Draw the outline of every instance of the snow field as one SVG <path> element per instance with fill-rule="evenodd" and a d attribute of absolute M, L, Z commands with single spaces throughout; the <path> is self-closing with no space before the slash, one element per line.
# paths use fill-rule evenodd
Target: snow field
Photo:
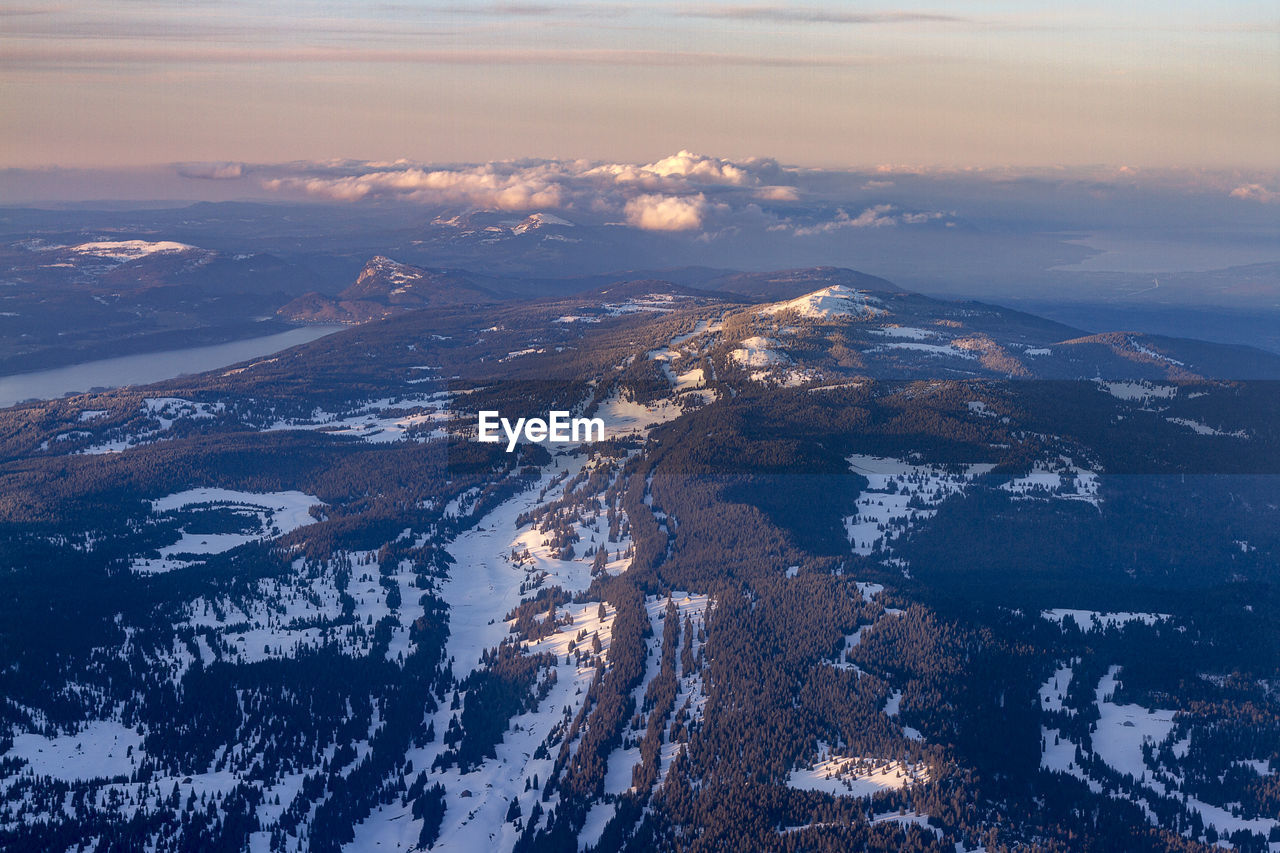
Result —
<path fill-rule="evenodd" d="M 739 342 L 739 346 L 729 353 L 729 357 L 734 361 L 746 367 L 763 368 L 790 364 L 790 360 L 785 354 L 777 352 L 775 348 L 780 345 L 776 340 L 760 336 L 752 336 Z"/>
<path fill-rule="evenodd" d="M 1135 401 L 1146 403 L 1153 399 L 1172 399 L 1178 395 L 1178 386 L 1169 384 L 1160 384 L 1144 380 L 1130 381 L 1110 381 L 1098 380 L 1098 384 L 1101 389 L 1118 399 L 1126 401 Z"/>
<path fill-rule="evenodd" d="M 1074 709 L 1064 709 L 1063 700 L 1070 686 L 1073 670 L 1071 665 L 1064 665 L 1059 667 L 1040 689 L 1038 693 L 1040 708 L 1046 711 L 1064 711 L 1074 715 Z"/>
<path fill-rule="evenodd" d="M 1106 628 L 1119 627 L 1131 622 L 1139 622 L 1148 626 L 1174 618 L 1170 614 L 1139 612 L 1106 612 L 1061 608 L 1041 611 L 1041 618 L 1064 625 L 1068 617 L 1074 620 L 1081 630 L 1087 632 Z"/>
<path fill-rule="evenodd" d="M 447 394 L 433 394 L 424 397 L 404 399 L 386 398 L 365 403 L 355 408 L 351 413 L 343 415 L 315 410 L 307 420 L 295 419 L 281 420 L 267 427 L 267 431 L 290 430 L 317 430 L 340 435 L 353 436 L 372 443 L 387 443 L 408 439 L 421 440 L 446 436 L 444 425 L 453 414 L 448 409 Z M 423 436 L 421 430 L 433 424 L 440 424 Z"/>
<path fill-rule="evenodd" d="M 92 454 L 116 453 L 159 440 L 180 420 L 212 419 L 226 410 L 223 402 L 211 403 L 196 402 L 180 398 L 169 397 L 164 398 L 145 398 L 139 411 L 153 418 L 159 423 L 159 427 L 134 434 L 125 434 L 119 438 L 78 450 L 77 453 Z M 84 422 L 105 415 L 106 410 L 88 410 L 80 414 L 80 421 Z M 119 434 L 114 431 L 107 434 Z"/>
<path fill-rule="evenodd" d="M 127 262 L 155 254 L 169 254 L 195 251 L 196 247 L 187 244 L 171 241 L 150 242 L 141 240 L 127 240 L 123 241 L 108 241 L 90 242 L 71 247 L 70 251 L 86 256 L 121 262 Z"/>
<path fill-rule="evenodd" d="M 134 730 L 109 719 L 88 722 L 76 733 L 48 737 L 30 732 L 18 734 L 14 737 L 14 745 L 3 757 L 24 759 L 31 774 L 68 781 L 100 779 L 130 774 L 141 756 L 142 737 Z"/>
<path fill-rule="evenodd" d="M 1142 745 L 1149 743 L 1155 746 L 1168 741 L 1174 729 L 1175 711 L 1164 709 L 1149 709 L 1137 704 L 1118 705 L 1113 700 L 1121 667 L 1113 665 L 1099 681 L 1095 691 L 1095 703 L 1099 712 L 1099 719 L 1091 739 L 1094 754 L 1116 772 L 1132 777 L 1139 789 L 1153 796 L 1174 797 L 1182 801 L 1184 806 L 1199 814 L 1206 827 L 1212 825 L 1221 833 L 1230 833 L 1242 828 L 1265 836 L 1280 824 L 1280 820 L 1264 818 L 1248 819 L 1234 815 L 1226 809 L 1181 793 L 1181 778 L 1174 776 L 1172 786 L 1153 775 L 1154 768 L 1146 766 Z M 1079 745 L 1058 730 L 1042 726 L 1041 768 L 1066 773 L 1082 780 L 1096 793 L 1103 793 L 1105 786 L 1075 762 L 1075 751 Z M 1110 795 L 1129 799 L 1140 805 L 1153 825 L 1157 821 L 1144 795 L 1121 790 Z M 1056 687 L 1061 675 L 1060 671 L 1039 690 L 1042 697 L 1059 692 Z M 1184 754 L 1189 745 L 1188 741 L 1172 745 L 1176 754 Z M 1065 682 L 1060 692 L 1065 693 Z"/>
<path fill-rule="evenodd" d="M 935 506 L 952 495 L 961 493 L 974 478 L 991 470 L 991 465 L 970 465 L 961 472 L 953 473 L 940 466 L 914 465 L 897 459 L 856 454 L 848 457 L 850 469 L 868 479 L 868 485 L 857 501 L 857 514 L 845 518 L 846 530 L 855 554 L 870 555 L 878 548 L 885 548 L 917 520 L 930 518 L 936 514 Z"/>
<path fill-rule="evenodd" d="M 898 342 L 894 341 L 876 345 L 862 351 L 869 354 L 880 353 L 893 350 L 906 350 L 924 353 L 931 356 L 952 357 L 967 359 L 974 359 L 978 356 L 972 351 L 959 348 L 951 344 L 932 344 L 916 342 Z"/>
<path fill-rule="evenodd" d="M 609 607 L 601 620 L 598 601 L 557 607 L 561 619 L 567 614 L 573 622 L 526 648 L 529 653 L 554 652 L 556 679 L 550 693 L 536 710 L 516 716 L 496 749 L 498 757 L 465 775 L 456 767 L 432 773 L 432 781 L 442 781 L 447 791 L 447 807 L 437 850 L 469 850 L 512 846 L 520 832 L 504 819 L 513 799 L 521 800 L 521 811 L 526 820 L 542 788 L 525 790 L 525 782 L 536 774 L 542 782 L 552 772 L 558 745 L 544 758 L 532 758 L 541 743 L 578 714 L 596 670 L 593 665 L 578 666 L 567 649 L 583 630 L 599 636 L 606 662 L 615 612 Z M 559 474 L 568 482 L 589 462 L 584 456 L 558 456 L 536 487 L 501 504 L 453 542 L 449 549 L 457 561 L 441 591 L 450 608 L 450 634 L 445 653 L 460 681 L 476 668 L 483 652 L 509 637 L 511 625 L 500 618 L 521 600 L 520 585 L 531 573 L 525 557 L 513 565 L 510 552 L 528 550 L 536 571 L 547 571 L 552 581 L 568 589 L 585 588 L 589 582 L 589 561 L 556 561 L 542 545 L 539 532 L 515 526 L 515 518 L 539 505 L 538 495 Z M 367 849 L 377 845 L 413 847 L 422 828 L 405 807 L 394 804 L 379 809 L 359 827 L 353 849 Z M 428 768 L 444 747 L 439 741 L 408 754 L 416 768 Z M 439 738 L 455 711 L 446 704 L 431 719 Z M 598 518 L 588 529 L 603 539 L 608 530 Z M 542 500 L 555 500 L 562 493 L 552 489 Z M 558 796 L 544 806 L 553 808 Z"/>
<path fill-rule="evenodd" d="M 939 333 L 914 327 L 908 327 L 891 324 L 878 328 L 868 329 L 867 333 L 888 337 L 921 341 L 939 337 Z"/>
<path fill-rule="evenodd" d="M 1214 428 L 1196 420 L 1172 417 L 1165 417 L 1168 422 L 1188 428 L 1198 435 L 1243 438 L 1250 438 L 1249 433 L 1245 430 L 1225 431 Z"/>
<path fill-rule="evenodd" d="M 237 514 L 256 520 L 258 530 L 253 533 L 189 533 L 184 530 L 179 541 L 161 548 L 159 559 L 139 557 L 134 559 L 131 568 L 140 573 L 161 573 L 198 564 L 199 560 L 188 559 L 183 555 L 209 555 L 218 554 L 252 541 L 275 538 L 315 522 L 309 511 L 312 506 L 324 505 L 318 498 L 296 491 L 261 493 L 247 492 L 218 488 L 196 488 L 177 493 L 152 501 L 152 513 L 159 514 L 197 505 L 209 509 L 233 509 Z"/>
<path fill-rule="evenodd" d="M 1000 488 L 1020 498 L 1054 498 L 1087 502 L 1096 507 L 1100 505 L 1098 476 L 1095 472 L 1075 466 L 1070 458 L 1059 457 L 1055 463 L 1036 462 L 1028 474 L 1001 485 Z"/>

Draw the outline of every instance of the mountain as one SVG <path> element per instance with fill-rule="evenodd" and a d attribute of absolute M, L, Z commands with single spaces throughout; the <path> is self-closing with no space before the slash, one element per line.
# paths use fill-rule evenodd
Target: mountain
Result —
<path fill-rule="evenodd" d="M 935 299 L 835 268 L 743 274 L 737 289 L 635 276 L 535 298 L 493 298 L 493 279 L 377 259 L 336 299 L 311 298 L 298 311 L 366 321 L 307 344 L 202 375 L 0 409 L 0 849 L 610 850 L 1015 850 L 1270 851 L 1277 843 L 1280 722 L 1280 586 L 1280 357 L 1241 347 L 1123 332 L 1091 333 L 996 305 Z M 562 412 L 602 421 L 604 440 L 545 442 L 528 429 L 509 444 L 478 441 L 481 411 L 516 422 Z"/>
<path fill-rule="evenodd" d="M 453 242 L 492 244 L 509 242 L 517 238 L 524 238 L 518 242 L 529 244 L 544 241 L 579 242 L 573 231 L 576 227 L 575 223 L 546 212 L 537 212 L 520 219 L 514 219 L 503 213 L 488 211 L 474 211 L 469 213 L 437 218 L 431 223 L 435 232 Z"/>
<path fill-rule="evenodd" d="M 899 288 L 887 280 L 850 269 L 825 266 L 769 272 L 732 272 L 713 278 L 702 285 L 708 289 L 729 291 L 743 295 L 772 300 L 779 300 L 797 297 L 819 289 L 825 285 L 837 285 L 879 293 L 898 292 Z"/>
<path fill-rule="evenodd" d="M 464 274 L 442 270 L 429 270 L 397 262 L 379 255 L 368 262 L 358 276 L 355 283 L 332 298 L 316 292 L 310 292 L 282 306 L 276 312 L 281 318 L 298 323 L 332 323 L 357 324 L 387 317 L 410 310 L 492 302 L 499 298 L 494 293 L 479 286 Z"/>

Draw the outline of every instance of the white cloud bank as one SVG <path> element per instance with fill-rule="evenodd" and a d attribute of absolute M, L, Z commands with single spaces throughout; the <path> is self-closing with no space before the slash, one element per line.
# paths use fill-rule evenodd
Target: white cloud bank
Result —
<path fill-rule="evenodd" d="M 559 169 L 549 166 L 526 168 L 503 168 L 504 164 L 488 164 L 458 169 L 426 169 L 415 166 L 391 164 L 364 164 L 374 170 L 357 174 L 333 176 L 324 174 L 280 177 L 263 180 L 263 187 L 272 190 L 297 191 L 334 200 L 349 201 L 373 198 L 387 198 L 428 203 L 458 203 L 513 211 L 540 208 L 559 208 L 566 204 L 566 196 Z"/>
<path fill-rule="evenodd" d="M 705 156 L 684 149 L 644 165 L 580 160 L 530 160 L 444 166 L 404 161 L 336 161 L 248 167 L 217 164 L 181 172 L 191 177 L 237 177 L 253 172 L 265 189 L 287 195 L 306 196 L 334 201 L 389 200 L 443 207 L 478 208 L 505 211 L 557 211 L 609 221 L 622 220 L 635 229 L 663 232 L 717 231 L 748 219 L 758 222 L 763 215 L 769 227 L 805 235 L 829 233 L 842 229 L 916 224 L 943 216 L 937 212 L 903 212 L 887 204 L 876 204 L 853 216 L 839 208 L 833 220 L 816 222 L 797 205 L 805 198 L 806 170 L 781 166 L 772 159 L 731 160 Z"/>
<path fill-rule="evenodd" d="M 1257 183 L 1251 183 L 1236 187 L 1229 193 L 1232 198 L 1251 200 L 1263 203 L 1268 203 L 1280 201 L 1280 193 Z"/>
<path fill-rule="evenodd" d="M 695 230 L 701 228 L 707 205 L 705 197 L 701 194 L 691 198 L 647 194 L 632 199 L 626 203 L 625 210 L 628 223 L 635 227 L 645 230 L 666 231 L 678 231 Z"/>

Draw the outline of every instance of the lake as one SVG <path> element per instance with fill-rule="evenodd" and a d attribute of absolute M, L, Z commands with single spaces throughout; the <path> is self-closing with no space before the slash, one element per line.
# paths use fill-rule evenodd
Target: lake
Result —
<path fill-rule="evenodd" d="M 178 350 L 123 356 L 10 376 L 0 377 L 0 409 L 28 399 L 54 399 L 72 392 L 84 392 L 95 387 L 107 388 L 154 383 L 187 374 L 200 373 L 271 354 L 311 341 L 348 327 L 332 325 L 315 325 L 296 328 L 266 336 Z"/>

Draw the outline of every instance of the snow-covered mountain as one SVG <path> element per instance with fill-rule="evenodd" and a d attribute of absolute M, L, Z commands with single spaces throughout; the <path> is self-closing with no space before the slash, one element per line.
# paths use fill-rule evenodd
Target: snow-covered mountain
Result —
<path fill-rule="evenodd" d="M 1280 511 L 1272 473 L 1280 468 L 1273 382 L 1238 381 L 1233 372 L 1280 379 L 1280 356 L 1132 332 L 1094 335 L 999 306 L 931 299 L 832 268 L 702 278 L 742 284 L 742 293 L 639 276 L 534 299 L 490 298 L 476 275 L 404 265 L 379 255 L 336 300 L 314 296 L 311 314 L 366 322 L 308 345 L 157 387 L 116 389 L 0 411 L 0 545 L 0 843 L 21 850 L 119 843 L 129 848 L 614 850 L 668 848 L 705 836 L 711 849 L 975 849 L 996 839 L 1033 849 L 1138 837 L 1149 850 L 1199 849 L 1217 837 L 1262 850 L 1280 827 L 1269 808 L 1275 773 L 1271 632 Z M 480 410 L 517 418 L 566 411 L 603 421 L 607 441 L 490 445 L 474 441 Z"/>
<path fill-rule="evenodd" d="M 472 303 L 486 303 L 496 301 L 495 295 L 477 285 L 465 274 L 451 271 L 429 270 L 397 262 L 382 256 L 376 256 L 367 263 L 353 284 L 333 298 L 314 292 L 306 294 L 280 308 L 277 315 L 293 322 L 358 324 L 415 309 Z"/>

